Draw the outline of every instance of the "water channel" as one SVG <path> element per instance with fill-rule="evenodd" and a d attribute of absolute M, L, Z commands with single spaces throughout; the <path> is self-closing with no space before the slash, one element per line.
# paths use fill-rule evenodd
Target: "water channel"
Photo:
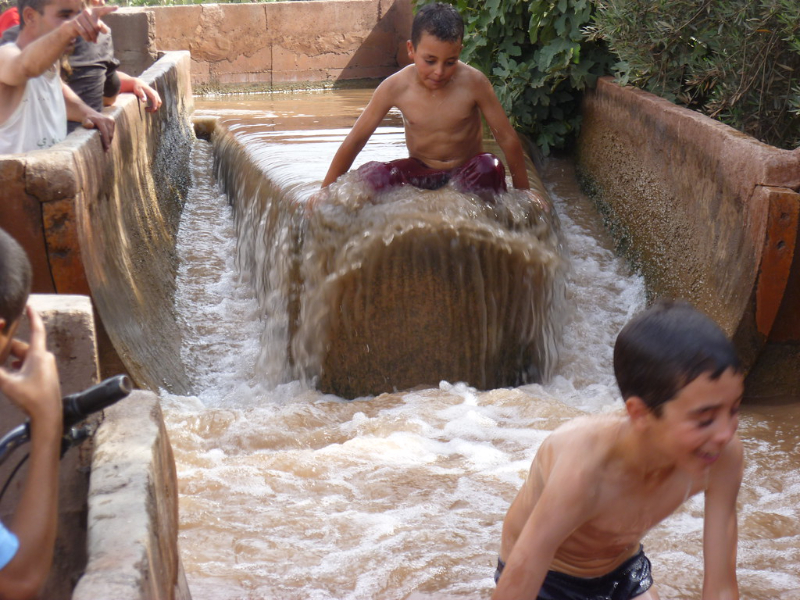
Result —
<path fill-rule="evenodd" d="M 253 291 L 257 274 L 242 269 L 237 257 L 237 231 L 228 200 L 212 178 L 213 160 L 211 144 L 198 140 L 193 148 L 193 188 L 181 221 L 176 309 L 183 330 L 182 357 L 193 386 L 194 396 L 163 395 L 163 407 L 176 460 L 180 487 L 180 547 L 194 600 L 313 599 L 489 598 L 503 517 L 542 439 L 565 420 L 580 414 L 618 410 L 621 403 L 610 366 L 613 340 L 624 323 L 645 305 L 644 283 L 615 254 L 591 202 L 579 192 L 569 161 L 549 160 L 541 175 L 557 210 L 571 260 L 567 289 L 566 324 L 555 374 L 548 383 L 480 392 L 457 382 L 442 382 L 436 387 L 349 401 L 321 393 L 302 381 L 277 381 L 265 375 L 272 327 Z M 747 466 L 740 498 L 739 580 L 742 598 L 757 600 L 800 599 L 800 403 L 769 405 L 746 403 L 739 428 L 745 441 Z M 223 118 L 265 166 L 276 171 L 283 187 L 306 196 L 318 186 L 337 147 L 370 95 L 368 90 L 197 100 L 196 115 Z M 702 584 L 702 497 L 696 497 L 644 539 L 659 591 L 663 599 L 699 598 Z M 403 156 L 402 131 L 396 115 L 376 135 L 357 163 Z"/>

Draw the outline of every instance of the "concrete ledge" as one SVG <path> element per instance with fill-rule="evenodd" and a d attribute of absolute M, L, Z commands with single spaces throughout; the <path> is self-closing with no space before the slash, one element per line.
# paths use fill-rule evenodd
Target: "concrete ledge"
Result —
<path fill-rule="evenodd" d="M 83 390 L 98 382 L 97 348 L 95 342 L 93 313 L 90 299 L 84 296 L 64 295 L 32 295 L 29 301 L 43 319 L 47 332 L 47 348 L 55 355 L 59 371 L 61 388 L 64 395 Z M 58 533 L 53 566 L 40 596 L 52 600 L 68 599 L 86 564 L 86 505 L 88 490 L 88 474 L 92 451 L 92 440 L 88 440 L 78 447 L 71 449 L 62 460 L 60 468 Z M 27 466 L 23 466 L 12 482 L 5 496 L 0 517 L 8 524 L 17 504 L 23 483 L 27 474 Z M 0 393 L 0 420 L 3 424 L 2 434 L 24 422 L 26 416 Z M 0 469 L 0 480 L 4 483 L 25 452 L 23 448 L 17 450 Z M 23 319 L 18 330 L 18 338 L 29 340 L 28 319 Z"/>
<path fill-rule="evenodd" d="M 778 371 L 800 373 L 796 350 L 800 341 L 800 245 L 797 238 L 800 203 L 800 150 L 790 151 L 770 147 L 714 120 L 637 89 L 618 86 L 608 77 L 584 97 L 582 128 L 577 147 L 579 173 L 609 225 L 619 248 L 643 272 L 651 295 L 688 299 L 715 319 L 734 340 L 747 368 L 752 370 L 767 344 L 780 343 L 789 361 Z M 793 384 L 787 380 L 785 393 L 800 393 L 800 375 Z"/>
<path fill-rule="evenodd" d="M 135 391 L 129 397 L 106 410 L 106 417 L 96 434 L 89 497 L 88 538 L 88 565 L 72 596 L 73 600 L 97 600 L 103 598 L 118 600 L 146 600 L 167 599 L 186 600 L 190 598 L 177 547 L 178 521 L 177 479 L 172 451 L 165 428 L 158 397 L 151 392 Z"/>

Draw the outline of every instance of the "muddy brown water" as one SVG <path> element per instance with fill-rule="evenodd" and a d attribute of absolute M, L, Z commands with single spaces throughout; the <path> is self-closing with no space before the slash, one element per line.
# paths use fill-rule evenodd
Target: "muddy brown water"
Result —
<path fill-rule="evenodd" d="M 164 396 L 164 408 L 180 481 L 180 546 L 192 595 L 196 600 L 450 597 L 489 598 L 494 586 L 492 578 L 503 517 L 542 439 L 559 424 L 577 415 L 617 410 L 621 404 L 611 370 L 611 350 L 617 332 L 644 304 L 644 284 L 616 255 L 595 211 L 577 187 L 568 161 L 551 160 L 541 174 L 558 212 L 571 258 L 564 334 L 555 375 L 547 384 L 479 392 L 459 382 L 443 382 L 436 387 L 349 401 L 321 393 L 301 381 L 271 381 L 264 375 L 272 326 L 253 290 L 256 274 L 242 271 L 237 260 L 237 235 L 228 201 L 211 178 L 212 156 L 208 142 L 197 141 L 193 158 L 194 187 L 181 222 L 179 250 L 181 260 L 176 305 L 183 336 L 182 357 L 195 390 L 192 396 Z M 746 402 L 740 424 L 747 462 L 739 503 L 739 581 L 742 598 L 755 600 L 800 599 L 800 403 L 792 398 L 783 403 Z M 197 113 L 229 119 L 283 185 L 301 195 L 316 189 L 337 146 L 369 98 L 368 90 L 197 100 Z M 700 598 L 702 582 L 702 497 L 697 495 L 644 539 L 661 598 Z M 377 134 L 359 161 L 402 156 L 402 133 L 396 114 Z"/>

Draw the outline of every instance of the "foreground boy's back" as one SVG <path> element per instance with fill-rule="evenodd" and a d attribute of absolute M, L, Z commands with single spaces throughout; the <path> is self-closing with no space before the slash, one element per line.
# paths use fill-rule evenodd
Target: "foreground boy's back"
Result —
<path fill-rule="evenodd" d="M 650 573 L 650 564 L 639 543 L 647 531 L 677 509 L 689 497 L 703 490 L 705 499 L 703 600 L 737 599 L 736 562 L 737 529 L 736 502 L 742 475 L 742 445 L 736 433 L 743 380 L 734 348 L 715 323 L 685 303 L 661 303 L 634 318 L 619 334 L 614 353 L 614 368 L 626 408 L 623 414 L 579 418 L 559 428 L 544 441 L 534 460 L 527 479 L 505 517 L 498 570 L 498 586 L 493 598 L 539 598 L 544 600 L 658 598 Z"/>

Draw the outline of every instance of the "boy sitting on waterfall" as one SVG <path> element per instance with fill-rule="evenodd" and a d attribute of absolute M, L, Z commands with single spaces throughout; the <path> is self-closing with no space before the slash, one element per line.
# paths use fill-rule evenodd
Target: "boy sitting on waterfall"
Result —
<path fill-rule="evenodd" d="M 459 60 L 464 30 L 463 20 L 455 8 L 446 4 L 437 3 L 422 6 L 413 21 L 411 39 L 407 42 L 408 56 L 414 62 L 388 78 L 377 87 L 369 103 L 336 153 L 322 184 L 324 189 L 349 169 L 358 154 L 391 108 L 396 107 L 402 112 L 409 158 L 384 163 L 371 161 L 358 169 L 359 176 L 377 191 L 396 185 L 409 184 L 425 189 L 437 189 L 452 181 L 457 189 L 477 194 L 491 202 L 495 194 L 506 190 L 504 166 L 496 156 L 482 152 L 482 114 L 507 160 L 515 189 L 528 190 L 529 184 L 521 144 L 502 108 L 489 81 L 481 72 Z"/>
<path fill-rule="evenodd" d="M 738 600 L 736 572 L 737 523 L 736 502 L 743 471 L 743 446 L 736 433 L 744 379 L 734 347 L 713 321 L 685 303 L 662 302 L 634 318 L 619 334 L 614 351 L 614 371 L 626 406 L 623 414 L 581 417 L 557 429 L 543 442 L 534 459 L 527 480 L 511 505 L 504 520 L 494 599 L 593 600 L 658 599 L 641 541 L 646 532 L 671 514 L 690 497 L 702 491 L 705 495 L 703 600 Z"/>

